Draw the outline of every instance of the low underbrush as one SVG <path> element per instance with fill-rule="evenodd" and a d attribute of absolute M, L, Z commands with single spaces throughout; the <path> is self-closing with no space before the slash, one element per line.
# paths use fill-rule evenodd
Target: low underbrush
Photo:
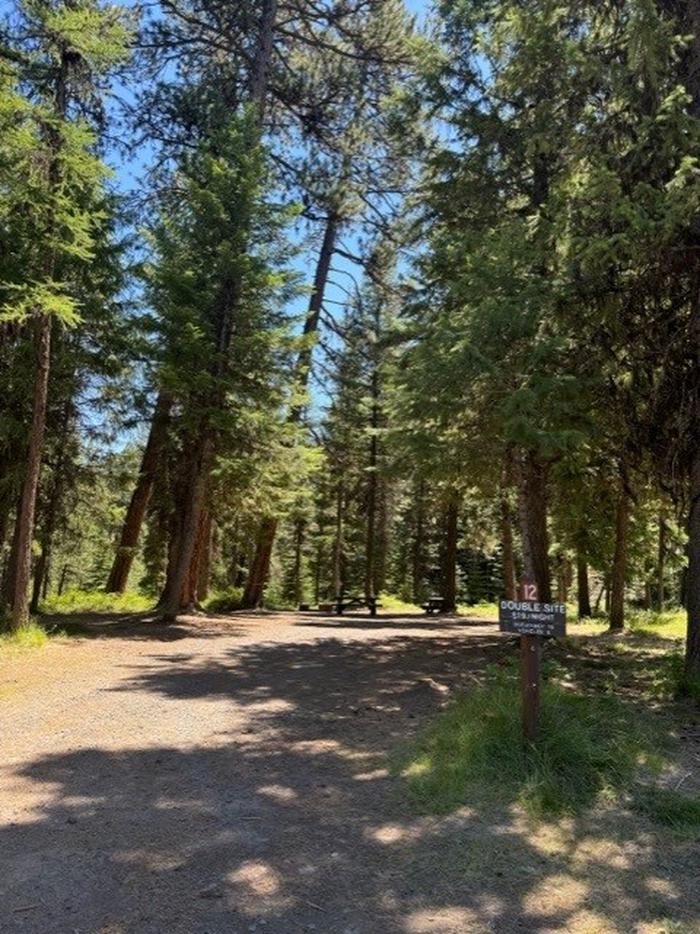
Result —
<path fill-rule="evenodd" d="M 121 594 L 107 593 L 97 590 L 70 589 L 60 595 L 49 595 L 40 605 L 41 613 L 51 615 L 83 613 L 113 613 L 144 612 L 153 608 L 155 602 L 154 597 L 135 592 L 128 592 Z"/>

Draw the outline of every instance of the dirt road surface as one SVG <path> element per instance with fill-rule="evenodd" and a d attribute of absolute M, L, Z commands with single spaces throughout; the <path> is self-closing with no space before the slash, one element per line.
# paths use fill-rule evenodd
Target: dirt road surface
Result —
<path fill-rule="evenodd" d="M 513 807 L 495 819 L 467 808 L 446 817 L 419 816 L 412 807 L 399 780 L 388 773 L 388 757 L 443 705 L 450 689 L 468 686 L 488 662 L 514 650 L 492 625 L 406 616 L 376 621 L 357 615 L 340 620 L 312 614 L 239 614 L 222 619 L 187 619 L 174 627 L 105 618 L 91 623 L 89 637 L 57 639 L 43 649 L 21 653 L 0 664 L 0 926 L 2 934 L 295 934 L 461 934 L 465 932 L 625 932 L 700 931 L 699 859 L 690 845 L 662 843 L 630 817 L 609 821 L 605 814 L 532 828 Z"/>

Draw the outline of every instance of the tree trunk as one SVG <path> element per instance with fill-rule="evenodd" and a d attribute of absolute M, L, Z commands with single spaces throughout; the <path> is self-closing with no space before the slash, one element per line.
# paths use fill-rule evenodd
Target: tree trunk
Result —
<path fill-rule="evenodd" d="M 326 219 L 323 238 L 315 269 L 314 280 L 303 328 L 303 342 L 294 369 L 294 386 L 298 397 L 290 410 L 289 419 L 291 423 L 296 424 L 302 419 L 305 407 L 302 398 L 307 389 L 312 366 L 314 344 L 318 333 L 325 292 L 340 225 L 340 219 L 334 212 L 330 212 Z"/>
<path fill-rule="evenodd" d="M 38 488 L 43 452 L 51 359 L 52 317 L 40 310 L 36 316 L 34 339 L 35 366 L 31 421 L 27 446 L 26 467 L 22 484 L 10 567 L 12 572 L 10 629 L 16 631 L 29 621 L 29 586 L 31 570 L 31 556 Z M 53 115 L 57 122 L 64 121 L 67 108 L 67 94 L 70 60 L 68 50 L 63 48 L 55 83 L 53 106 Z M 55 124 L 47 127 L 47 143 L 51 156 L 48 162 L 48 183 L 52 192 L 58 192 L 61 181 L 60 151 L 62 146 L 62 137 Z M 44 281 L 49 282 L 54 278 L 56 266 L 56 250 L 48 246 L 42 271 Z"/>
<path fill-rule="evenodd" d="M 40 553 L 35 563 L 31 597 L 29 609 L 31 614 L 37 614 L 48 563 L 48 545 L 43 542 Z"/>
<path fill-rule="evenodd" d="M 161 604 L 163 619 L 174 620 L 177 616 L 195 548 L 201 513 L 215 459 L 216 433 L 208 410 L 219 410 L 225 396 L 223 382 L 228 369 L 236 315 L 241 301 L 242 282 L 239 275 L 233 275 L 221 283 L 221 294 L 214 312 L 214 344 L 209 373 L 218 383 L 205 397 L 188 400 L 193 409 L 203 408 L 200 426 L 190 444 L 189 465 L 183 490 L 184 511 L 176 548 L 172 550 L 172 559 Z M 250 96 L 256 119 L 256 143 L 261 138 L 268 93 L 269 74 L 273 50 L 278 0 L 263 0 L 259 31 L 250 77 Z M 247 582 L 259 581 L 261 588 L 254 605 L 260 602 L 267 568 L 253 567 Z M 260 559 L 269 561 L 274 530 L 268 549 L 261 552 Z"/>
<path fill-rule="evenodd" d="M 540 601 L 551 602 L 551 590 L 549 560 L 549 541 L 547 523 L 547 468 L 533 451 L 524 451 L 517 464 L 518 501 L 523 553 L 524 575 L 536 582 Z"/>
<path fill-rule="evenodd" d="M 234 588 L 242 588 L 247 578 L 246 570 L 248 566 L 248 556 L 245 554 L 241 554 L 239 559 L 238 568 L 233 583 Z"/>
<path fill-rule="evenodd" d="M 212 556 L 214 533 L 214 524 L 211 509 L 205 509 L 202 514 L 198 561 L 197 568 L 196 601 L 199 605 L 208 597 L 211 579 Z"/>
<path fill-rule="evenodd" d="M 568 603 L 568 595 L 572 577 L 571 567 L 568 559 L 564 555 L 560 556 L 557 585 L 557 601 L 564 604 Z"/>
<path fill-rule="evenodd" d="M 506 497 L 502 496 L 500 501 L 501 525 L 502 565 L 503 589 L 505 598 L 509 600 L 515 600 L 517 595 L 516 572 L 513 539 L 512 519 L 510 506 Z"/>
<path fill-rule="evenodd" d="M 303 397 L 307 389 L 312 365 L 313 348 L 318 331 L 324 296 L 341 219 L 332 211 L 327 217 L 323 240 L 316 267 L 313 288 L 310 298 L 303 330 L 304 341 L 296 362 L 293 381 L 297 398 L 290 407 L 289 418 L 290 424 L 298 424 L 302 419 L 305 408 Z M 265 580 L 269 573 L 269 566 L 262 566 L 266 556 L 269 563 L 278 521 L 271 517 L 264 534 L 257 540 L 253 565 L 259 567 L 258 580 Z M 263 594 L 247 587 L 243 607 L 253 607 L 259 604 Z M 272 528 L 272 543 L 267 543 L 267 536 Z"/>
<path fill-rule="evenodd" d="M 57 587 L 57 595 L 60 597 L 63 593 L 65 585 L 66 579 L 70 569 L 68 564 L 64 564 L 60 575 Z"/>
<path fill-rule="evenodd" d="M 156 475 L 160 465 L 167 437 L 172 398 L 168 393 L 161 391 L 156 402 L 148 438 L 142 457 L 137 481 L 123 523 L 118 547 L 105 589 L 109 593 L 123 593 L 126 589 L 129 574 L 135 553 L 146 510 L 153 491 Z"/>
<path fill-rule="evenodd" d="M 367 600 L 376 597 L 376 528 L 377 506 L 378 468 L 378 439 L 377 434 L 379 419 L 379 413 L 378 400 L 379 396 L 378 373 L 375 360 L 371 380 L 371 393 L 372 403 L 370 421 L 371 429 L 369 451 L 367 502 L 367 513 L 365 561 L 365 596 Z"/>
<path fill-rule="evenodd" d="M 425 506 L 424 497 L 424 481 L 420 480 L 418 484 L 415 507 L 416 511 L 415 528 L 412 556 L 412 596 L 414 604 L 419 604 L 423 602 L 425 596 L 424 591 L 425 564 L 424 551 Z"/>
<path fill-rule="evenodd" d="M 14 632 L 28 623 L 29 617 L 28 591 L 31 569 L 31 555 L 37 496 L 45 430 L 51 353 L 52 318 L 48 315 L 42 314 L 37 320 L 35 341 L 36 353 L 36 365 L 31 425 L 28 445 L 26 469 L 16 522 L 15 555 L 11 565 L 14 572 L 12 587 L 10 627 Z"/>
<path fill-rule="evenodd" d="M 620 491 L 616 511 L 616 528 L 615 547 L 611 572 L 610 603 L 610 630 L 619 631 L 624 628 L 625 614 L 624 609 L 625 589 L 627 565 L 627 544 L 629 524 L 629 494 L 623 485 Z"/>
<path fill-rule="evenodd" d="M 294 546 L 293 589 L 293 600 L 297 609 L 303 601 L 302 562 L 304 535 L 305 524 L 303 519 L 299 518 L 295 523 Z"/>
<path fill-rule="evenodd" d="M 265 517 L 261 522 L 260 528 L 257 538 L 256 550 L 251 565 L 241 603 L 242 608 L 255 609 L 263 605 L 264 590 L 268 575 L 271 555 L 277 528 L 278 520 L 273 517 Z"/>
<path fill-rule="evenodd" d="M 319 527 L 319 537 L 316 549 L 316 556 L 314 574 L 314 605 L 317 607 L 320 601 L 321 587 L 322 561 L 323 557 L 322 546 L 322 529 Z"/>
<path fill-rule="evenodd" d="M 577 554 L 577 587 L 578 615 L 579 619 L 588 618 L 592 616 L 591 610 L 590 593 L 588 575 L 588 566 L 584 555 L 580 550 Z"/>
<path fill-rule="evenodd" d="M 211 518 L 209 509 L 202 508 L 200 515 L 196 539 L 189 568 L 183 587 L 181 598 L 181 609 L 192 612 L 200 608 L 201 602 L 205 597 L 208 583 L 211 535 Z"/>
<path fill-rule="evenodd" d="M 213 461 L 213 439 L 211 430 L 205 425 L 197 438 L 189 459 L 183 491 L 182 515 L 179 530 L 172 549 L 165 589 L 161 602 L 162 615 L 165 621 L 174 621 L 183 607 L 182 598 L 195 550 L 201 516 Z"/>
<path fill-rule="evenodd" d="M 263 0 L 259 29 L 256 54 L 251 72 L 250 89 L 251 102 L 255 108 L 258 127 L 261 132 L 266 109 L 267 93 L 269 81 L 269 75 L 273 49 L 275 28 L 278 4 L 277 0 Z"/>
<path fill-rule="evenodd" d="M 333 555 L 333 588 L 334 588 L 333 599 L 339 599 L 342 597 L 344 584 L 343 577 L 343 554 L 344 550 L 343 535 L 344 486 L 342 476 L 338 483 L 336 499 L 336 526 Z"/>
<path fill-rule="evenodd" d="M 664 514 L 660 512 L 659 516 L 658 529 L 659 534 L 658 541 L 657 584 L 657 609 L 661 613 L 665 610 L 665 569 L 666 547 L 666 539 L 667 527 Z"/>
<path fill-rule="evenodd" d="M 445 515 L 445 536 L 444 559 L 442 576 L 443 580 L 443 608 L 445 612 L 454 613 L 457 607 L 457 575 L 456 571 L 457 555 L 459 507 L 459 498 L 457 493 L 452 491 Z"/>
<path fill-rule="evenodd" d="M 700 678 L 700 451 L 693 458 L 690 480 L 690 506 L 687 526 L 688 536 L 688 571 L 686 579 L 687 632 L 685 662 L 685 674 L 687 681 L 697 682 Z"/>

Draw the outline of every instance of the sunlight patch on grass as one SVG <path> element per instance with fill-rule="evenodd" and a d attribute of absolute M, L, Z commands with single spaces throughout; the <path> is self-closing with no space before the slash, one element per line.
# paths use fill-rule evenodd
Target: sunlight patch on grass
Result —
<path fill-rule="evenodd" d="M 462 615 L 483 619 L 494 620 L 498 620 L 498 603 L 490 603 L 485 602 L 468 605 L 469 604 L 460 604 L 457 611 Z"/>
<path fill-rule="evenodd" d="M 49 636 L 45 629 L 34 621 L 30 622 L 15 632 L 9 632 L 0 634 L 0 650 L 9 649 L 24 649 L 37 648 L 43 646 L 48 640 Z"/>
<path fill-rule="evenodd" d="M 139 593 L 129 592 L 122 594 L 114 594 L 101 591 L 91 591 L 72 589 L 65 592 L 60 596 L 50 595 L 40 606 L 41 612 L 47 614 L 95 613 L 124 612 L 142 612 L 152 608 L 155 602 L 153 598 Z"/>
<path fill-rule="evenodd" d="M 382 612 L 391 613 L 411 613 L 420 612 L 421 608 L 415 604 L 403 600 L 399 597 L 392 594 L 382 593 L 379 598 L 382 608 Z"/>
<path fill-rule="evenodd" d="M 628 616 L 628 626 L 631 631 L 671 640 L 684 639 L 686 635 L 687 621 L 685 610 L 677 608 L 663 613 L 642 610 L 630 612 Z"/>
<path fill-rule="evenodd" d="M 663 765 L 663 743 L 659 728 L 653 729 L 647 719 L 612 696 L 581 696 L 555 683 L 546 683 L 542 689 L 541 732 L 537 744 L 529 746 L 523 743 L 517 680 L 512 672 L 498 672 L 484 685 L 457 699 L 429 728 L 394 768 L 404 779 L 417 806 L 424 812 L 443 813 L 477 802 L 517 802 L 533 817 L 574 813 L 603 799 L 613 800 L 632 787 L 638 769 L 643 765 L 654 774 Z"/>

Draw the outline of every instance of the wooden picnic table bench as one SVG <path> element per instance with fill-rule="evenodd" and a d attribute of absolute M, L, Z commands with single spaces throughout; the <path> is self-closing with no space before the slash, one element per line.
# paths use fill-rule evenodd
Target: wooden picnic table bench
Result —
<path fill-rule="evenodd" d="M 427 601 L 421 605 L 427 615 L 431 615 L 439 613 L 443 611 L 445 601 L 443 597 L 434 595 L 428 597 Z"/>
<path fill-rule="evenodd" d="M 334 610 L 338 615 L 342 615 L 345 609 L 351 609 L 367 607 L 370 612 L 370 616 L 376 616 L 377 609 L 382 607 L 375 597 L 366 598 L 358 596 L 353 596 L 345 597 L 339 596 L 334 603 Z"/>

